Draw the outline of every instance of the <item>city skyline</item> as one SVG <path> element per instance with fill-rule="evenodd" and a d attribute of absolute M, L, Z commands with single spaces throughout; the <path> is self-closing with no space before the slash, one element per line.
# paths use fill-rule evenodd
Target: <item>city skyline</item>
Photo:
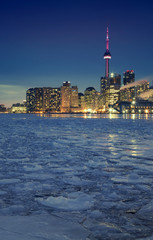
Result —
<path fill-rule="evenodd" d="M 125 5 L 121 1 L 105 3 L 98 0 L 94 1 L 63 1 L 50 2 L 46 1 L 21 1 L 16 0 L 1 3 L 0 14 L 0 27 L 1 31 L 0 42 L 0 104 L 10 105 L 16 102 L 21 102 L 25 97 L 26 90 L 31 87 L 60 87 L 64 81 L 69 81 L 74 85 L 78 86 L 79 92 L 83 92 L 86 88 L 91 86 L 100 92 L 100 78 L 105 75 L 105 62 L 102 55 L 105 51 L 106 29 L 109 25 L 110 48 L 112 59 L 110 65 L 110 72 L 118 73 L 122 75 L 128 69 L 134 69 L 136 76 L 136 80 L 144 79 L 149 80 L 151 85 L 153 80 L 152 58 L 153 46 L 152 47 L 153 34 L 151 30 L 153 20 L 152 11 L 153 4 L 149 2 L 141 3 L 137 4 L 130 1 Z"/>

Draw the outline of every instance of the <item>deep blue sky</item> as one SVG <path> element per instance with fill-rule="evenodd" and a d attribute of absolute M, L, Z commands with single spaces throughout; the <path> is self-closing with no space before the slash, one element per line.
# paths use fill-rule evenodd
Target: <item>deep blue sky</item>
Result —
<path fill-rule="evenodd" d="M 85 90 L 86 87 L 93 86 L 98 92 L 100 89 L 100 77 L 105 74 L 105 64 L 103 57 L 105 50 L 106 29 L 108 24 L 110 33 L 110 50 L 112 57 L 110 64 L 110 72 L 120 73 L 122 75 L 128 69 L 134 69 L 136 76 L 136 81 L 142 78 L 149 79 L 151 84 L 153 80 L 153 5 L 152 1 L 123 1 L 81 0 L 53 0 L 0 0 L 0 102 L 9 105 L 12 103 L 21 102 L 25 97 L 26 90 L 31 87 L 60 87 L 64 81 L 68 80 L 73 85 L 77 85 L 80 92 Z"/>

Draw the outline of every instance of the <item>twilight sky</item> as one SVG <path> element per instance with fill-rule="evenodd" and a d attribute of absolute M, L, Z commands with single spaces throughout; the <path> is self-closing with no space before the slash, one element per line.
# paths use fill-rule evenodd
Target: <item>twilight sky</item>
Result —
<path fill-rule="evenodd" d="M 106 29 L 108 24 L 110 33 L 110 50 L 112 57 L 110 64 L 110 71 L 121 74 L 128 69 L 134 69 L 136 76 L 136 80 L 147 79 L 150 81 L 150 85 L 153 85 L 153 2 L 148 0 L 144 1 L 117 1 L 111 0 L 109 1 L 97 0 L 16 0 L 0 0 L 0 103 L 9 106 L 13 103 L 20 102 L 25 98 L 27 89 L 31 87 L 60 87 L 64 81 L 70 81 L 72 85 L 77 85 L 81 93 L 88 87 L 91 86 L 95 87 L 97 91 L 100 91 L 100 77 L 105 75 L 105 64 L 103 57 L 105 50 Z"/>

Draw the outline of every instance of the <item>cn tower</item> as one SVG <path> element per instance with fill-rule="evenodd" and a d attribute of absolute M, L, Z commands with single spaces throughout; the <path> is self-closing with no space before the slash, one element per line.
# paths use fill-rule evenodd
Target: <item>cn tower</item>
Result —
<path fill-rule="evenodd" d="M 111 55 L 109 49 L 109 31 L 107 26 L 106 44 L 106 51 L 104 55 L 104 59 L 106 60 L 105 75 L 106 78 L 109 78 L 109 60 L 111 59 Z"/>

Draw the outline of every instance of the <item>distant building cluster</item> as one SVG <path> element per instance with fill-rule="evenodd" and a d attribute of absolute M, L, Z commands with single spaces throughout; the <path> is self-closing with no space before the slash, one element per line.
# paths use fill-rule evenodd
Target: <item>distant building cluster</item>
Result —
<path fill-rule="evenodd" d="M 7 112 L 16 113 L 81 113 L 138 113 L 153 113 L 153 89 L 149 87 L 149 82 L 146 80 L 135 81 L 135 75 L 134 70 L 128 70 L 123 73 L 123 84 L 122 86 L 121 75 L 116 73 L 109 73 L 109 62 L 111 59 L 111 54 L 109 50 L 109 32 L 107 27 L 106 44 L 106 52 L 104 53 L 105 67 L 105 76 L 100 78 L 100 89 L 99 93 L 94 87 L 89 87 L 85 89 L 84 93 L 79 93 L 77 86 L 71 86 L 71 83 L 66 81 L 61 87 L 53 88 L 51 87 L 29 88 L 26 93 L 26 101 L 22 104 L 19 103 L 11 105 L 13 106 Z M 1 104 L 0 107 L 0 112 L 5 112 L 6 110 L 5 106 Z"/>
<path fill-rule="evenodd" d="M 111 55 L 109 49 L 109 34 L 108 29 L 107 27 L 106 46 L 106 52 L 104 53 L 104 57 L 106 65 L 105 70 L 105 76 L 101 77 L 100 84 L 100 89 L 103 109 L 102 110 L 103 112 L 114 113 L 153 113 L 153 93 L 152 89 L 149 88 L 149 82 L 146 80 L 135 81 L 135 75 L 134 70 L 127 70 L 123 75 L 123 86 L 121 86 L 121 75 L 117 74 L 110 74 L 109 71 L 109 62 L 111 58 Z"/>

